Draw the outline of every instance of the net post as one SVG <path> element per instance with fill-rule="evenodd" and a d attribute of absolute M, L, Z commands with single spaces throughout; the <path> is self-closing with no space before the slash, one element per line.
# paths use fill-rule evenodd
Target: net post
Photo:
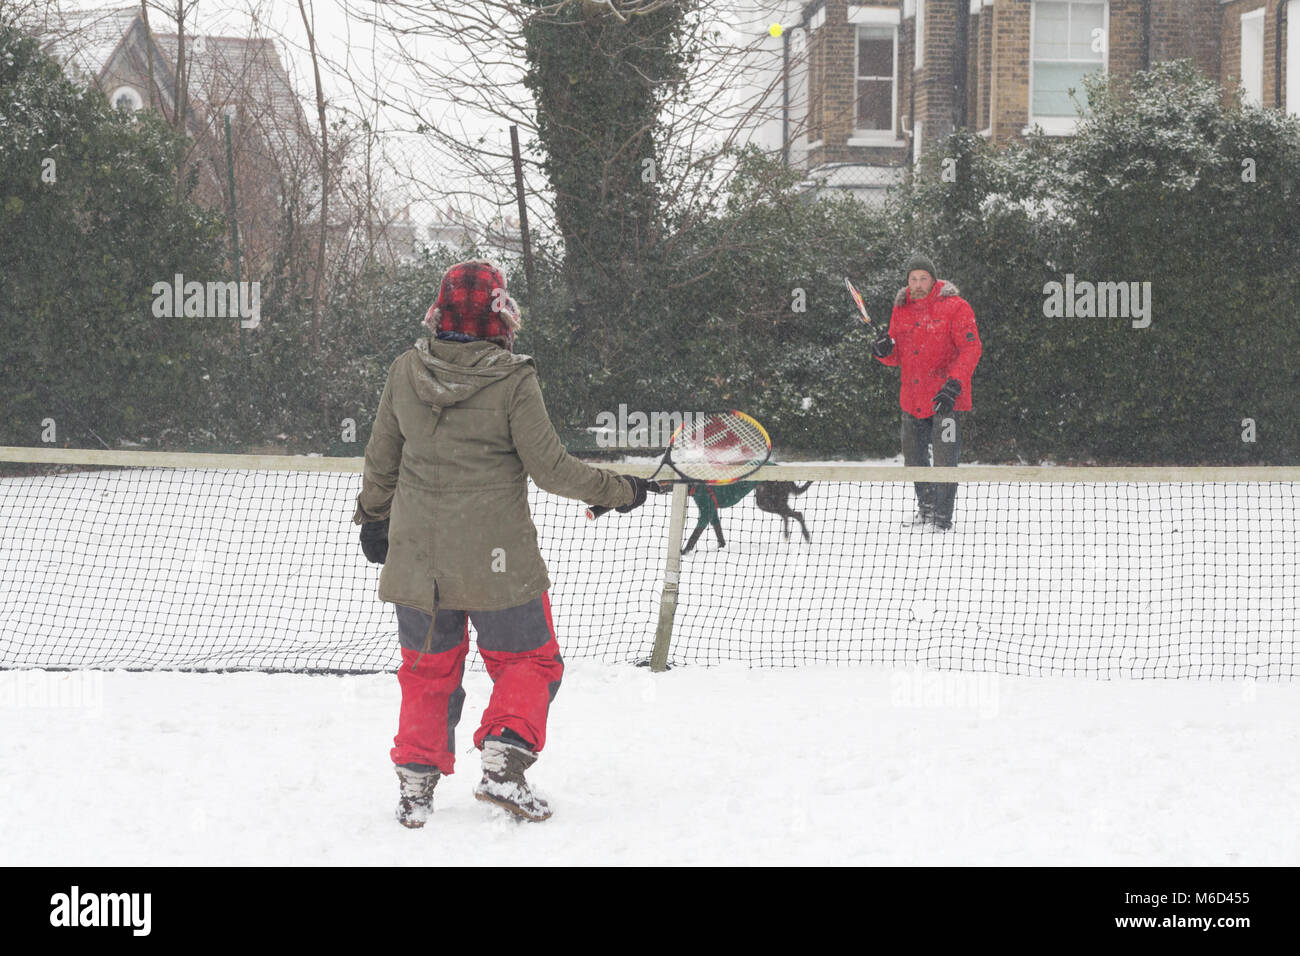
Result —
<path fill-rule="evenodd" d="M 655 642 L 651 660 L 651 670 L 658 673 L 666 670 L 678 593 L 681 561 L 681 545 L 686 513 L 687 485 L 680 482 L 673 485 L 669 529 L 663 586 Z"/>

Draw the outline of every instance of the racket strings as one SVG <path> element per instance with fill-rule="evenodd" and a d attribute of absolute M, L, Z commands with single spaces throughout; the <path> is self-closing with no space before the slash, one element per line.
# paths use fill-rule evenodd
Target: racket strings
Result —
<path fill-rule="evenodd" d="M 770 450 L 770 439 L 764 429 L 756 421 L 742 413 L 708 416 L 680 438 L 673 448 L 674 461 L 679 470 L 690 477 L 704 481 L 723 482 L 736 480 L 750 473 L 767 460 Z"/>

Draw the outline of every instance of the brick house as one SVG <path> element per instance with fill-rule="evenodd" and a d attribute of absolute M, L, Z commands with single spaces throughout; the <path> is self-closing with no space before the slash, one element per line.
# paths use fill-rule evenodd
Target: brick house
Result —
<path fill-rule="evenodd" d="M 132 111 L 153 109 L 174 123 L 181 89 L 185 89 L 185 129 L 194 141 L 185 163 L 200 171 L 196 199 L 212 207 L 229 209 L 229 169 L 227 164 L 225 121 L 230 117 L 242 258 L 257 275 L 270 268 L 289 207 L 309 226 L 319 205 L 319 142 L 274 42 L 270 38 L 185 34 L 184 82 L 178 81 L 180 41 L 176 33 L 159 32 L 146 23 L 138 6 L 66 13 L 48 29 L 43 46 L 71 76 L 100 88 L 112 104 Z M 368 252 L 383 261 L 414 260 L 420 248 L 419 228 L 407 208 L 397 211 L 369 210 L 372 220 L 365 231 Z M 343 252 L 357 245 L 355 222 L 343 217 L 330 224 L 334 246 Z"/>
<path fill-rule="evenodd" d="M 315 148 L 312 131 L 271 39 L 191 35 L 185 36 L 186 70 L 183 84 L 178 81 L 179 39 L 177 34 L 149 30 L 137 6 L 109 10 L 72 12 L 50 30 L 43 46 L 69 74 L 100 87 L 112 104 L 133 110 L 156 109 L 172 122 L 177 112 L 178 88 L 185 87 L 185 129 L 203 147 L 213 142 L 214 159 L 199 166 L 219 187 L 224 166 L 223 125 L 229 115 L 243 143 L 268 158 Z"/>
<path fill-rule="evenodd" d="M 1081 77 L 1091 72 L 1132 73 L 1160 61 L 1189 57 L 1202 72 L 1223 84 L 1226 97 L 1240 85 L 1251 103 L 1300 114 L 1300 0 L 843 0 L 815 0 L 802 8 L 794 40 L 806 66 L 797 79 L 797 105 L 789 122 L 795 138 L 789 154 L 815 178 L 818 170 L 902 170 L 930 143 L 958 128 L 974 129 L 1000 143 L 1013 140 L 1035 125 L 1050 134 L 1068 135 L 1078 123 L 1072 90 L 1082 91 Z M 845 185 L 846 176 L 821 176 L 828 185 Z"/>
<path fill-rule="evenodd" d="M 183 126 L 192 142 L 182 161 L 199 174 L 194 198 L 204 205 L 227 210 L 230 204 L 225 125 L 230 120 L 242 262 L 253 275 L 265 274 L 274 258 L 286 196 L 297 191 L 310 197 L 318 192 L 317 145 L 313 132 L 273 42 L 268 39 L 186 34 L 182 61 L 178 34 L 158 31 L 146 23 L 139 6 L 65 13 L 47 28 L 42 44 L 70 76 L 99 88 L 114 106 L 134 111 L 156 111 L 174 126 L 183 103 Z"/>

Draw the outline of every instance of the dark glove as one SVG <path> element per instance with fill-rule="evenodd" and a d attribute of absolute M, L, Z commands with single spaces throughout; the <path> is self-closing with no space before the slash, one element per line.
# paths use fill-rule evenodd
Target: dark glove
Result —
<path fill-rule="evenodd" d="M 949 378 L 934 398 L 933 409 L 935 413 L 946 415 L 952 412 L 957 398 L 960 394 L 962 389 L 961 383 L 957 379 Z"/>
<path fill-rule="evenodd" d="M 380 521 L 362 523 L 360 534 L 361 547 L 366 558 L 372 563 L 384 564 L 388 550 L 388 541 L 389 519 Z"/>
<path fill-rule="evenodd" d="M 615 510 L 620 513 L 627 513 L 644 504 L 648 492 L 652 491 L 657 493 L 659 489 L 658 484 L 639 477 L 627 475 L 620 476 L 631 485 L 634 495 L 633 501 L 629 505 L 619 506 Z"/>
<path fill-rule="evenodd" d="M 874 341 L 872 345 L 872 351 L 874 355 L 880 358 L 887 357 L 894 350 L 894 343 L 888 332 L 888 329 L 882 328 L 880 333 Z"/>

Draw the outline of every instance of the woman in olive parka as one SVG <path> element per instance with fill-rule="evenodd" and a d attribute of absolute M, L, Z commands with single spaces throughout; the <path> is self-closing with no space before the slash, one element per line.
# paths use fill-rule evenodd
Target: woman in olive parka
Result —
<path fill-rule="evenodd" d="M 422 827 L 432 810 L 432 793 L 440 775 L 454 772 L 454 732 L 465 696 L 461 684 L 468 647 L 468 620 L 474 623 L 479 649 L 493 683 L 492 695 L 473 740 L 482 753 L 483 775 L 474 795 L 531 820 L 549 817 L 549 806 L 528 787 L 523 775 L 545 745 L 548 708 L 561 682 L 563 666 L 551 619 L 548 576 L 528 506 L 528 478 L 550 493 L 628 512 L 645 501 L 647 482 L 589 466 L 567 454 L 547 416 L 533 359 L 512 352 L 519 314 L 499 269 L 485 260 L 455 264 L 443 277 L 437 299 L 424 320 L 431 332 L 392 364 L 366 449 L 363 483 L 355 514 L 367 558 L 383 563 L 378 596 L 396 605 L 402 660 L 398 673 L 403 698 L 392 755 L 401 786 L 398 820 L 408 827 Z"/>

